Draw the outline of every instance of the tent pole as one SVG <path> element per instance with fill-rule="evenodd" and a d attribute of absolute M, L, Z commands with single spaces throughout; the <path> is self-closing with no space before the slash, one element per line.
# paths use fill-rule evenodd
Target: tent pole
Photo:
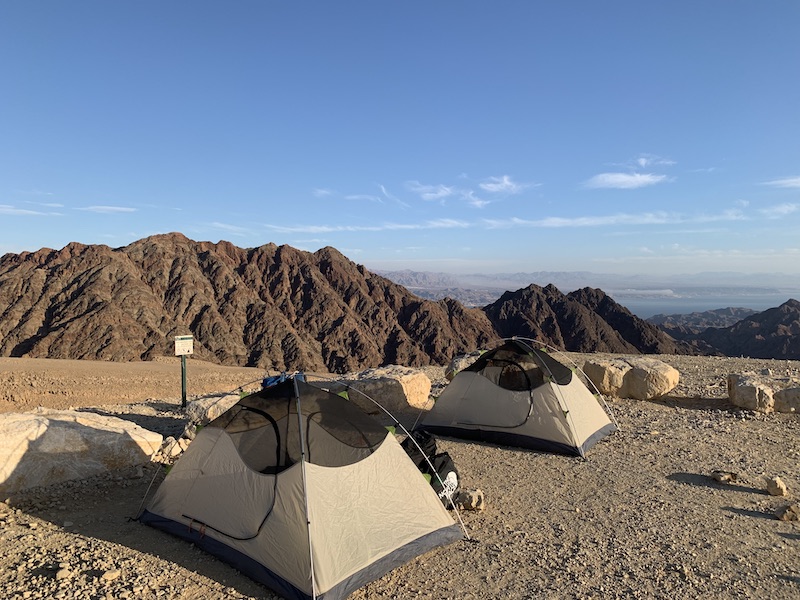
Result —
<path fill-rule="evenodd" d="M 305 453 L 305 440 L 303 432 L 303 422 L 302 418 L 300 396 L 297 377 L 292 377 L 293 381 L 298 419 L 298 429 L 300 441 L 301 465 L 303 488 L 303 495 L 306 521 L 310 563 L 310 572 L 312 592 L 312 598 L 316 600 L 316 586 L 314 570 L 314 563 L 310 524 L 307 482 L 305 464 L 306 466 Z"/>

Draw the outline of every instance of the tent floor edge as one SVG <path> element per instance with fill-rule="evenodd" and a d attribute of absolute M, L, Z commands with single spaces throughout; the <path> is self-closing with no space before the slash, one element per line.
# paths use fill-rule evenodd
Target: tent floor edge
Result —
<path fill-rule="evenodd" d="M 166 518 L 145 510 L 139 518 L 140 522 L 190 542 L 238 570 L 255 581 L 264 585 L 288 600 L 312 600 L 313 596 L 304 592 L 248 556 L 207 535 L 202 535 L 197 529 L 189 529 L 185 524 Z M 463 533 L 459 525 L 455 523 L 429 533 L 408 543 L 340 582 L 330 589 L 316 595 L 317 600 L 344 600 L 354 591 L 413 559 L 434 549 L 463 539 Z"/>
<path fill-rule="evenodd" d="M 463 539 L 463 533 L 459 525 L 453 524 L 436 530 L 402 546 L 358 572 L 345 579 L 325 593 L 317 596 L 319 600 L 344 600 L 354 591 L 369 583 L 378 579 L 387 573 L 417 557 L 422 555 L 434 549 Z"/>
<path fill-rule="evenodd" d="M 190 542 L 226 563 L 257 582 L 262 584 L 288 600 L 312 600 L 313 596 L 304 592 L 271 571 L 255 560 L 218 540 L 207 535 L 202 535 L 197 529 L 189 529 L 186 524 L 166 518 L 145 510 L 139 518 L 140 522 Z M 324 598 L 320 594 L 316 598 Z"/>
<path fill-rule="evenodd" d="M 582 450 L 585 452 L 592 448 L 596 444 L 603 439 L 612 433 L 616 432 L 618 430 L 617 426 L 612 423 L 610 423 L 597 431 L 585 440 L 582 446 Z"/>

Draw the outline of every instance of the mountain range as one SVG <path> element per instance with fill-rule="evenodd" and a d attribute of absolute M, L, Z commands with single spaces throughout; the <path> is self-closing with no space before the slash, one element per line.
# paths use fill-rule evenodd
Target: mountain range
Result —
<path fill-rule="evenodd" d="M 693 339 L 676 340 L 655 325 L 636 317 L 599 289 L 584 288 L 564 294 L 553 285 L 526 285 L 482 307 L 468 307 L 451 298 L 425 300 L 404 287 L 353 262 L 330 246 L 312 253 L 273 244 L 244 249 L 227 242 L 196 242 L 179 233 L 151 236 L 120 248 L 72 243 L 59 250 L 46 249 L 0 257 L 0 356 L 113 360 L 122 361 L 145 360 L 173 353 L 174 336 L 193 334 L 196 357 L 226 365 L 255 366 L 278 370 L 320 370 L 343 372 L 390 364 L 417 366 L 446 363 L 452 356 L 488 345 L 499 338 L 515 335 L 534 338 L 565 350 L 591 352 L 685 354 L 709 351 Z M 770 344 L 772 350 L 792 353 L 793 344 Z M 788 315 L 800 310 L 790 305 Z"/>

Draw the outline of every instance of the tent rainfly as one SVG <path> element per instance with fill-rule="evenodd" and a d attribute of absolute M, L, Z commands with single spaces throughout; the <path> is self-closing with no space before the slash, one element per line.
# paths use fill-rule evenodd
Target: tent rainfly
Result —
<path fill-rule="evenodd" d="M 289 599 L 340 599 L 396 567 L 436 547 L 461 539 L 463 533 L 392 433 L 330 386 L 306 381 L 300 374 L 246 397 L 201 429 L 165 478 L 138 520 L 188 540 Z"/>
<path fill-rule="evenodd" d="M 480 356 L 473 364 L 458 372 L 437 399 L 433 408 L 424 418 L 419 428 L 435 434 L 581 456 L 598 441 L 617 429 L 597 399 L 571 368 L 561 363 L 534 341 L 521 338 L 510 338 Z"/>

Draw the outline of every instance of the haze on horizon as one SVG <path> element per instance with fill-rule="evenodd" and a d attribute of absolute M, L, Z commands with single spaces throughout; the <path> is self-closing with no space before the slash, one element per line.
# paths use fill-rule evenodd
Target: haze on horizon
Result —
<path fill-rule="evenodd" d="M 390 4 L 361 1 L 291 3 L 194 1 L 118 3 L 44 1 L 4 4 L 0 10 L 0 66 L 5 79 L 0 119 L 0 254 L 62 247 L 73 241 L 119 247 L 153 234 L 177 231 L 195 240 L 228 241 L 245 248 L 273 242 L 311 251 L 328 245 L 373 270 L 415 270 L 458 274 L 575 271 L 664 277 L 708 272 L 781 273 L 796 286 L 800 280 L 800 80 L 793 76 L 800 50 L 798 2 L 763 6 L 738 0 L 697 3 L 556 3 L 412 2 Z"/>

